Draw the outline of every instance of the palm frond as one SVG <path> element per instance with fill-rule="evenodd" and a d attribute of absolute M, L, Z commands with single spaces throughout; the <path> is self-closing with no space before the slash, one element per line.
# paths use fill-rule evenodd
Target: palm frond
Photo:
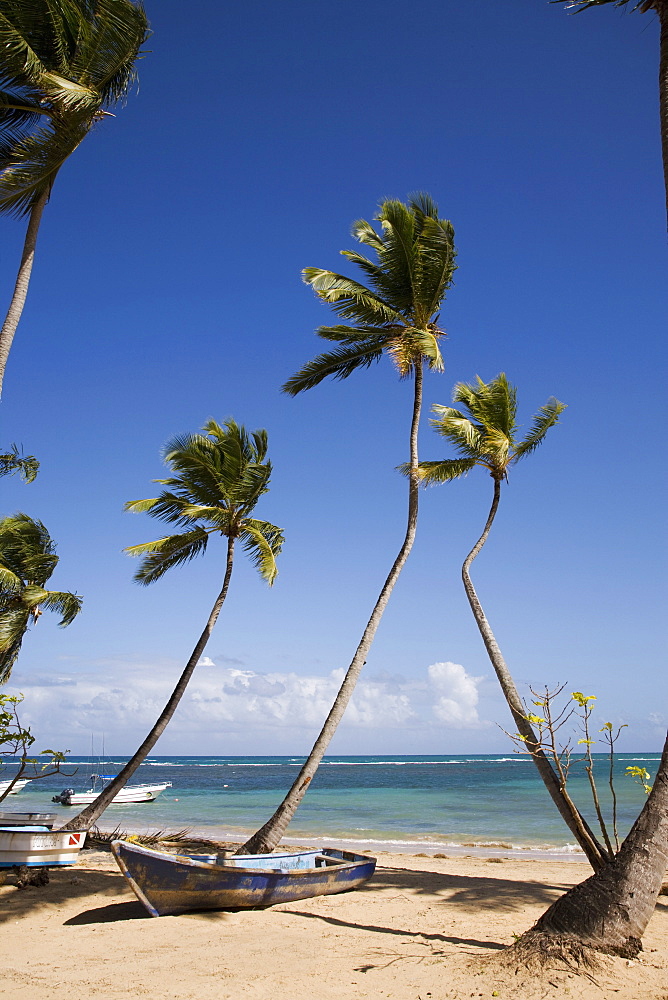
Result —
<path fill-rule="evenodd" d="M 30 623 L 30 612 L 23 608 L 0 611 L 0 685 L 8 680 L 21 648 L 23 639 Z"/>
<path fill-rule="evenodd" d="M 9 451 L 0 455 L 0 476 L 5 475 L 10 475 L 16 472 L 20 474 L 25 483 L 29 483 L 33 482 L 37 475 L 39 468 L 39 463 L 34 456 L 23 456 L 18 448 L 16 444 L 12 444 Z"/>
<path fill-rule="evenodd" d="M 134 576 L 135 581 L 144 585 L 149 585 L 162 577 L 169 569 L 189 561 L 206 550 L 209 535 L 203 528 L 197 527 L 191 531 L 169 536 L 150 542 L 128 547 L 124 550 L 130 556 L 146 555 Z"/>
<path fill-rule="evenodd" d="M 70 65 L 72 75 L 86 81 L 99 92 L 102 102 L 106 104 L 114 103 L 124 98 L 129 88 L 137 80 L 135 62 L 142 46 L 148 37 L 148 22 L 142 5 L 125 0 L 96 0 L 92 34 L 85 45 L 80 46 Z"/>
<path fill-rule="evenodd" d="M 14 145 L 9 156 L 4 157 L 4 168 L 0 176 L 0 212 L 20 217 L 30 211 L 33 205 L 44 192 L 50 192 L 59 169 L 67 158 L 72 154 L 84 139 L 90 127 L 90 122 L 80 115 L 71 114 L 66 125 L 54 130 L 50 125 L 37 128 Z"/>
<path fill-rule="evenodd" d="M 439 434 L 448 440 L 464 458 L 481 457 L 486 454 L 485 441 L 483 428 L 456 411 L 452 411 L 450 408 L 434 405 L 433 412 L 446 411 L 436 418 L 430 421 Z"/>
<path fill-rule="evenodd" d="M 38 84 L 46 68 L 25 37 L 8 18 L 7 12 L 3 10 L 0 14 L 0 45 L 3 54 L 2 65 L 2 75 L 5 80 Z"/>
<path fill-rule="evenodd" d="M 284 541 L 283 532 L 277 527 L 269 523 L 255 519 L 245 519 L 239 536 L 242 546 L 261 576 L 271 586 L 274 582 L 277 575 L 276 557 L 280 552 Z"/>
<path fill-rule="evenodd" d="M 454 242 L 454 229 L 450 221 L 428 217 L 424 219 L 418 250 L 418 259 L 419 265 L 416 283 L 416 320 L 424 324 L 430 322 L 439 309 L 447 290 L 451 286 L 456 265 L 456 252 Z"/>
<path fill-rule="evenodd" d="M 382 249 L 378 249 L 378 258 L 381 269 L 388 275 L 391 289 L 392 302 L 404 316 L 414 323 L 416 318 L 414 309 L 415 301 L 415 271 L 416 265 L 415 242 L 415 216 L 406 205 L 397 200 L 386 200 L 381 204 L 377 218 L 381 225 L 383 233 Z"/>
<path fill-rule="evenodd" d="M 391 342 L 392 337 L 379 338 L 343 347 L 337 350 L 319 355 L 291 377 L 282 387 L 283 391 L 293 396 L 317 385 L 326 378 L 344 379 L 360 368 L 369 367 L 372 363 L 380 361 L 385 345 Z"/>
<path fill-rule="evenodd" d="M 461 459 L 447 459 L 439 461 L 424 461 L 419 463 L 418 470 L 419 478 L 424 485 L 430 485 L 452 481 L 465 475 L 478 464 L 476 458 L 463 458 Z"/>
<path fill-rule="evenodd" d="M 560 3 L 567 9 L 571 9 L 571 13 L 578 13 L 595 6 L 610 5 L 618 7 L 631 6 L 632 11 L 648 12 L 655 8 L 656 0 L 627 0 L 548 0 L 552 3 Z"/>
<path fill-rule="evenodd" d="M 0 599 L 0 607 L 3 599 L 10 595 L 14 595 L 21 592 L 23 582 L 20 576 L 9 568 L 0 564 L 0 595 L 3 595 Z"/>
<path fill-rule="evenodd" d="M 83 598 L 76 594 L 68 592 L 46 591 L 38 604 L 45 609 L 56 612 L 61 615 L 61 621 L 58 623 L 60 627 L 68 627 L 80 612 L 83 604 Z"/>
<path fill-rule="evenodd" d="M 514 450 L 515 462 L 536 450 L 540 445 L 550 427 L 557 423 L 560 415 L 566 408 L 567 404 L 564 404 L 552 397 L 534 416 L 532 425 L 528 434 L 521 442 L 516 445 Z"/>
<path fill-rule="evenodd" d="M 360 323 L 371 326 L 381 326 L 387 323 L 405 323 L 405 316 L 391 304 L 357 281 L 331 271 L 310 267 L 302 271 L 304 282 L 310 285 L 321 299 L 331 305 L 334 311 L 345 319 L 352 319 Z"/>

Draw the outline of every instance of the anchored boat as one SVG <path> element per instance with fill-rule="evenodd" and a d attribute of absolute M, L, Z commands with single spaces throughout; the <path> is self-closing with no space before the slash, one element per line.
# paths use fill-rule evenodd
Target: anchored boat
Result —
<path fill-rule="evenodd" d="M 116 775 L 91 775 L 92 787 L 84 792 L 77 792 L 72 788 L 64 789 L 59 795 L 53 796 L 52 801 L 67 806 L 76 806 L 90 804 L 98 797 L 105 783 L 113 779 Z M 149 802 L 153 801 L 167 788 L 172 786 L 171 781 L 151 784 L 128 785 L 122 788 L 112 800 L 112 804 Z"/>
<path fill-rule="evenodd" d="M 334 849 L 328 849 L 288 854 L 238 855 L 228 858 L 212 856 L 202 860 L 194 856 L 171 855 L 119 840 L 112 842 L 111 849 L 121 870 L 138 898 L 153 917 L 196 910 L 264 908 L 276 904 L 354 889 L 368 880 L 375 872 L 376 858 Z"/>
<path fill-rule="evenodd" d="M 17 794 L 29 783 L 29 779 L 21 779 L 15 782 L 15 783 L 9 792 L 10 795 Z M 11 784 L 11 781 L 0 782 L 0 796 L 8 789 Z"/>

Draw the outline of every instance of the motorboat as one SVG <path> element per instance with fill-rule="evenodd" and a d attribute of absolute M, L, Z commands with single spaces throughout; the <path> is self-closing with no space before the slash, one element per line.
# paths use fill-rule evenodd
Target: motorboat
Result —
<path fill-rule="evenodd" d="M 74 788 L 66 788 L 58 795 L 53 796 L 52 801 L 67 806 L 79 806 L 91 804 L 99 795 L 107 782 L 112 781 L 115 775 L 91 775 L 92 785 L 90 789 L 79 793 Z M 111 804 L 122 804 L 152 802 L 167 788 L 172 786 L 172 782 L 163 782 L 150 784 L 126 785 L 114 797 Z"/>

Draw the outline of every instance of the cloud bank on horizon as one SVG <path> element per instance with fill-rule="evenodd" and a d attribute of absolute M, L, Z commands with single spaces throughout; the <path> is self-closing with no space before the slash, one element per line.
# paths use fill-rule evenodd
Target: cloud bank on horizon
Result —
<path fill-rule="evenodd" d="M 168 728 L 155 750 L 159 753 L 273 753 L 290 746 L 293 752 L 306 751 L 329 711 L 345 673 L 338 668 L 325 675 L 300 675 L 290 672 L 258 672 L 204 656 Z M 87 751 L 92 734 L 98 742 L 103 733 L 110 751 L 127 754 L 141 741 L 163 707 L 179 674 L 175 665 L 101 661 L 84 670 L 67 670 L 47 675 L 17 672 L 12 679 L 11 690 L 25 695 L 21 720 L 30 725 L 39 743 L 64 745 L 78 754 Z M 491 724 L 479 717 L 479 687 L 484 678 L 471 676 L 460 663 L 442 662 L 430 665 L 423 675 L 411 680 L 401 676 L 371 675 L 360 679 L 339 730 L 346 737 L 363 730 L 392 732 L 401 747 L 401 732 L 486 729 Z M 344 752 L 339 739 L 338 752 Z"/>

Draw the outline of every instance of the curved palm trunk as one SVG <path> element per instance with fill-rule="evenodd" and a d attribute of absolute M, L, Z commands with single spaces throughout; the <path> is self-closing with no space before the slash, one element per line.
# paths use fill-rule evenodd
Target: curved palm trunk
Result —
<path fill-rule="evenodd" d="M 588 947 L 604 953 L 633 958 L 642 950 L 641 937 L 653 912 L 668 863 L 668 736 L 664 745 L 661 762 L 650 794 L 641 812 L 613 862 L 571 889 L 556 901 L 514 947 L 520 952 L 555 954 L 559 948 L 566 954 L 577 955 L 578 948 Z"/>
<path fill-rule="evenodd" d="M 494 477 L 494 497 L 483 533 L 465 560 L 462 569 L 462 578 L 469 603 L 489 657 L 518 730 L 524 738 L 541 777 L 560 814 L 582 848 L 596 872 L 611 861 L 612 857 L 598 841 L 566 791 L 564 783 L 555 772 L 548 758 L 540 748 L 534 730 L 526 718 L 526 711 L 480 602 L 470 577 L 470 566 L 485 544 L 496 515 L 500 499 L 501 481 Z"/>
<path fill-rule="evenodd" d="M 96 799 L 60 829 L 65 830 L 88 830 L 112 801 L 115 796 L 125 785 L 150 752 L 170 721 L 181 699 L 212 632 L 227 594 L 233 566 L 234 538 L 228 537 L 227 562 L 222 589 L 215 602 L 205 627 L 174 690 L 157 721 L 142 744 L 116 777 L 107 785 Z"/>
<path fill-rule="evenodd" d="M 659 94 L 660 120 L 664 181 L 666 196 L 666 209 L 668 221 L 668 4 L 667 0 L 656 0 L 655 6 L 660 24 L 660 50 L 659 73 Z"/>
<path fill-rule="evenodd" d="M 418 430 L 422 401 L 423 370 L 421 361 L 415 370 L 414 400 L 410 436 L 410 464 L 408 518 L 405 538 L 398 555 L 386 579 L 349 668 L 321 731 L 306 761 L 285 798 L 268 822 L 237 850 L 237 854 L 269 853 L 277 846 L 309 786 L 347 707 L 395 584 L 413 546 L 417 528 L 419 484 L 418 477 Z"/>
<path fill-rule="evenodd" d="M 20 265 L 14 290 L 8 311 L 0 332 L 0 395 L 1 397 L 5 370 L 8 357 L 17 327 L 21 317 L 26 298 L 32 270 L 39 228 L 44 208 L 48 200 L 49 194 L 47 189 L 35 203 L 31 210 Z"/>

